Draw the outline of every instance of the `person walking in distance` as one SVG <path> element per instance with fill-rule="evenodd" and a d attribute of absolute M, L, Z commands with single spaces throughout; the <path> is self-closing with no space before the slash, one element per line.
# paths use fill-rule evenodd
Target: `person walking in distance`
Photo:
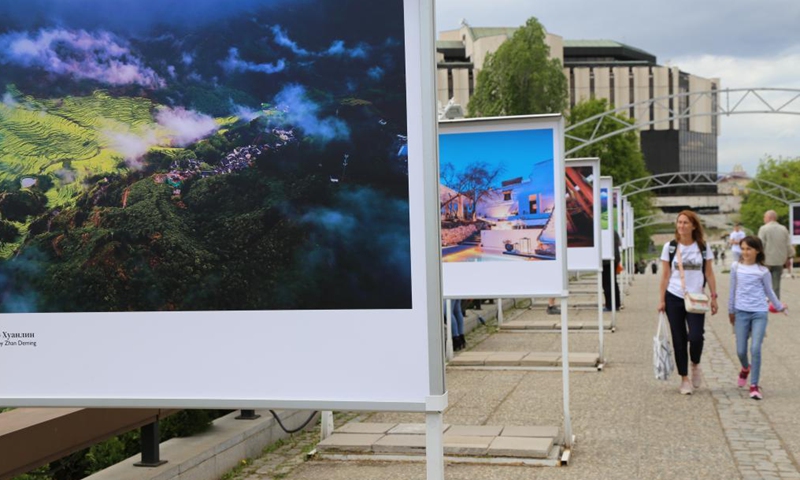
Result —
<path fill-rule="evenodd" d="M 746 235 L 741 229 L 741 223 L 737 222 L 734 227 L 734 231 L 729 235 L 729 244 L 731 248 L 732 256 L 732 262 L 734 263 L 738 262 L 741 254 L 741 250 L 740 243 Z"/>
<path fill-rule="evenodd" d="M 621 308 L 620 301 L 620 292 L 617 269 L 617 265 L 621 264 L 621 240 L 618 233 L 614 230 L 614 260 L 603 260 L 602 283 L 604 298 L 604 311 L 609 312 L 612 310 L 612 294 L 614 295 L 613 303 L 618 311 Z M 613 293 L 611 288 L 612 282 L 612 274 L 614 279 L 614 284 Z"/>
<path fill-rule="evenodd" d="M 789 268 L 794 254 L 794 249 L 791 243 L 791 238 L 787 228 L 777 222 L 777 214 L 774 210 L 770 210 L 764 213 L 764 225 L 759 228 L 758 236 L 763 244 L 763 249 L 765 257 L 764 264 L 770 271 L 772 279 L 772 287 L 778 298 L 781 298 L 781 277 L 783 268 Z"/>
<path fill-rule="evenodd" d="M 768 321 L 768 297 L 777 311 L 786 311 L 786 305 L 781 303 L 772 289 L 770 272 L 763 264 L 765 256 L 762 243 L 758 237 L 748 236 L 741 241 L 741 260 L 731 266 L 731 284 L 728 303 L 729 319 L 735 330 L 736 338 L 737 354 L 742 367 L 737 380 L 737 386 L 745 387 L 748 375 L 751 375 L 750 397 L 756 400 L 761 400 L 763 395 L 760 385 L 761 349 Z M 751 339 L 751 361 L 748 361 L 748 339 Z"/>
<path fill-rule="evenodd" d="M 704 327 L 705 315 L 686 311 L 684 296 L 688 293 L 703 293 L 706 282 L 710 287 L 711 307 L 711 315 L 716 314 L 718 310 L 716 284 L 713 267 L 713 254 L 709 245 L 705 242 L 702 225 L 696 213 L 685 209 L 677 215 L 675 239 L 664 246 L 661 257 L 662 273 L 658 311 L 665 312 L 669 320 L 677 370 L 681 378 L 680 393 L 686 395 L 692 394 L 694 390 L 702 385 L 702 372 L 700 366 L 704 340 Z M 692 364 L 692 376 L 690 381 L 688 375 L 688 361 L 690 356 Z M 678 264 L 682 264 L 682 272 Z"/>

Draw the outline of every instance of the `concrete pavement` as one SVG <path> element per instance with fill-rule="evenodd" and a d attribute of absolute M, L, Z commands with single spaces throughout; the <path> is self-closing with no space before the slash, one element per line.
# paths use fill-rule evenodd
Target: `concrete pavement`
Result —
<path fill-rule="evenodd" d="M 447 479 L 608 479 L 700 478 L 705 479 L 762 478 L 800 478 L 800 348 L 800 324 L 796 312 L 800 312 L 800 280 L 785 279 L 782 288 L 791 316 L 771 315 L 763 352 L 762 381 L 765 399 L 760 402 L 751 400 L 734 384 L 739 367 L 723 297 L 719 315 L 706 318 L 706 345 L 703 360 L 707 383 L 691 396 L 679 396 L 677 376 L 664 383 L 654 380 L 652 369 L 652 338 L 655 332 L 658 275 L 637 275 L 626 299 L 626 308 L 619 313 L 616 333 L 605 332 L 606 368 L 601 372 L 571 372 L 571 409 L 573 428 L 577 441 L 568 467 L 521 467 L 473 465 L 447 465 Z M 450 405 L 444 416 L 446 425 L 562 425 L 561 372 L 540 371 L 475 371 L 451 369 L 447 374 Z M 231 478 L 253 480 L 280 478 L 298 480 L 425 479 L 425 464 L 317 461 L 297 462 L 291 470 L 282 470 L 279 477 L 255 467 L 261 462 L 268 462 L 271 454 L 255 461 L 252 468 L 245 468 Z M 468 342 L 471 351 L 560 351 L 560 336 L 556 333 L 491 333 L 483 329 Z M 390 423 L 423 423 L 422 414 L 382 413 L 356 416 L 355 421 Z M 569 335 L 570 351 L 589 352 L 596 350 L 598 336 L 582 333 Z M 596 323 L 596 311 L 571 311 L 571 318 Z M 727 296 L 728 274 L 717 272 L 720 295 Z M 545 320 L 545 313 L 534 309 L 514 313 Z"/>

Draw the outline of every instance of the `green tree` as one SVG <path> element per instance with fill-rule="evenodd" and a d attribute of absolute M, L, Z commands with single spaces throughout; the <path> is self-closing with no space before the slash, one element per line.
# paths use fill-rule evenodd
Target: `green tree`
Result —
<path fill-rule="evenodd" d="M 778 215 L 778 222 L 788 227 L 789 217 L 788 206 L 782 202 L 762 194 L 748 190 L 744 197 L 740 212 L 743 226 L 756 232 L 763 223 L 764 212 L 768 210 L 775 210 Z M 773 158 L 768 156 L 761 159 L 755 178 L 777 184 L 796 192 L 800 192 L 800 158 Z"/>
<path fill-rule="evenodd" d="M 633 129 L 626 132 L 617 134 L 578 150 L 579 157 L 600 157 L 601 175 L 613 177 L 613 183 L 617 185 L 651 175 L 645 165 L 637 131 Z M 615 114 L 616 121 L 603 121 L 595 133 L 596 122 L 589 122 L 571 131 L 571 135 L 580 138 L 589 138 L 594 131 L 596 138 L 623 129 L 625 124 L 634 124 L 629 118 L 620 114 Z M 575 125 L 586 119 L 610 110 L 607 99 L 591 99 L 577 104 L 570 110 L 567 124 Z M 640 218 L 652 214 L 651 194 L 645 192 L 629 197 L 636 217 Z M 646 227 L 635 230 L 636 255 L 646 255 L 650 242 L 651 230 Z M 567 151 L 578 146 L 580 142 L 567 137 L 565 141 Z"/>
<path fill-rule="evenodd" d="M 518 29 L 509 40 L 503 43 L 496 52 L 487 55 L 483 69 L 478 73 L 476 89 L 468 107 L 469 117 L 476 117 L 555 113 L 561 113 L 566 109 L 568 97 L 567 82 L 560 60 L 550 57 L 550 48 L 545 42 L 545 30 L 536 18 L 531 17 L 522 28 Z"/>
<path fill-rule="evenodd" d="M 17 240 L 20 232 L 15 225 L 7 221 L 0 220 L 0 246 L 7 243 L 11 243 Z"/>

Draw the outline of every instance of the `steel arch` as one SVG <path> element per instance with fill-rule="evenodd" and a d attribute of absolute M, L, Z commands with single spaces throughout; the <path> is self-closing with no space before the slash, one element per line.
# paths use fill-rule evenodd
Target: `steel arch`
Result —
<path fill-rule="evenodd" d="M 676 172 L 653 175 L 633 180 L 619 185 L 621 192 L 624 197 L 635 195 L 640 193 L 669 187 L 682 186 L 718 185 L 722 181 L 731 177 L 730 175 L 717 172 Z M 785 204 L 800 203 L 800 193 L 766 180 L 754 178 L 747 176 L 736 177 L 751 181 L 746 188 L 751 192 L 763 195 Z"/>
<path fill-rule="evenodd" d="M 651 125 L 694 117 L 748 114 L 777 114 L 800 115 L 800 89 L 776 88 L 740 88 L 681 93 L 649 99 L 619 107 L 588 118 L 565 129 L 565 137 L 576 141 L 580 144 L 564 153 L 568 156 L 585 147 L 619 134 Z M 666 118 L 646 121 L 634 118 L 629 122 L 617 118 L 616 114 L 627 112 L 632 109 L 652 108 L 659 112 L 666 112 Z M 693 107 L 704 98 L 711 100 L 712 104 L 716 103 L 716 110 L 707 112 L 691 113 Z M 606 120 L 618 123 L 622 128 L 601 136 L 597 136 L 600 127 Z M 790 100 L 777 102 L 766 99 L 764 94 L 768 92 L 777 92 L 792 95 Z M 591 134 L 587 139 L 569 133 L 584 125 L 595 125 Z M 669 108 L 669 100 L 689 99 L 687 108 Z M 758 108 L 742 104 L 747 99 L 754 99 Z"/>

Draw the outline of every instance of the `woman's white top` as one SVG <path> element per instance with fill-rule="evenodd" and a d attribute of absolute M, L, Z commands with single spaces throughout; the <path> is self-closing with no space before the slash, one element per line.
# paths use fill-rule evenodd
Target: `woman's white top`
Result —
<path fill-rule="evenodd" d="M 681 254 L 685 276 L 686 291 L 689 293 L 703 293 L 704 281 L 703 269 L 706 266 L 696 241 L 690 245 L 686 246 L 678 242 L 677 246 Z M 672 263 L 667 291 L 676 296 L 682 298 L 684 297 L 684 293 L 681 283 L 680 272 L 678 266 L 678 254 L 676 253 Z M 668 262 L 670 255 L 669 256 L 670 243 L 666 243 L 662 251 L 661 260 Z M 707 242 L 706 245 L 705 260 L 713 260 L 713 253 Z"/>

